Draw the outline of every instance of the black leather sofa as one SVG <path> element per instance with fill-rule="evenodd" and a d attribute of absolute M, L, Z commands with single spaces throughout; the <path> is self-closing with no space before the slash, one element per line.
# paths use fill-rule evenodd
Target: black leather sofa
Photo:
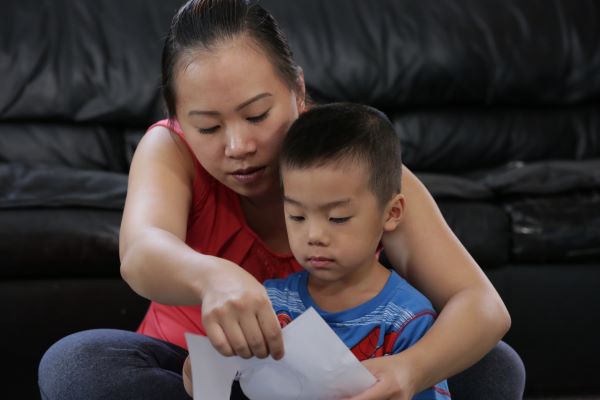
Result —
<path fill-rule="evenodd" d="M 598 374 L 600 295 L 600 2 L 592 0 L 502 0 L 490 1 L 345 0 L 261 1 L 284 26 L 298 62 L 303 66 L 310 94 L 318 101 L 346 100 L 372 104 L 390 115 L 404 143 L 404 159 L 434 194 L 447 221 L 499 290 L 512 314 L 513 326 L 505 339 L 521 354 L 528 373 L 526 394 L 600 394 Z M 73 1 L 4 0 L 0 8 L 0 297 L 1 333 L 0 350 L 4 365 L 2 398 L 37 398 L 36 366 L 45 349 L 60 337 L 77 330 L 100 327 L 135 329 L 148 303 L 135 295 L 119 277 L 118 236 L 129 162 L 136 144 L 147 126 L 163 116 L 159 84 L 160 53 L 166 29 L 181 0 Z"/>

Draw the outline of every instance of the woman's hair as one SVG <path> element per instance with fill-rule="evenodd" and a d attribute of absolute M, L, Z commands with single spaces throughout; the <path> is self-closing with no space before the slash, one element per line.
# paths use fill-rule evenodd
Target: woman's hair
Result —
<path fill-rule="evenodd" d="M 375 194 L 381 206 L 385 205 L 395 194 L 400 193 L 400 182 L 402 167 L 400 139 L 390 121 L 384 113 L 370 106 L 348 103 L 334 103 L 315 107 L 302 114 L 291 126 L 284 140 L 280 157 L 281 167 L 299 169 L 349 162 L 355 162 L 367 169 L 370 190 Z"/>
<path fill-rule="evenodd" d="M 300 70 L 294 61 L 286 38 L 271 14 L 252 0 L 190 0 L 182 6 L 173 18 L 170 28 L 164 44 L 162 56 L 162 85 L 163 95 L 169 119 L 174 119 L 176 115 L 176 97 L 174 80 L 182 55 L 191 53 L 198 50 L 210 51 L 218 45 L 235 38 L 245 36 L 252 40 L 265 54 L 270 60 L 279 76 L 291 90 L 297 88 Z"/>

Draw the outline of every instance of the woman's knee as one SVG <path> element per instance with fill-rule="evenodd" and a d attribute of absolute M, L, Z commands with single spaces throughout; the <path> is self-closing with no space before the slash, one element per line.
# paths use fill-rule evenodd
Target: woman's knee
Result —
<path fill-rule="evenodd" d="M 41 394 L 43 399 L 62 399 L 77 398 L 78 387 L 92 387 L 98 371 L 111 366 L 105 365 L 101 368 L 96 368 L 101 364 L 108 364 L 113 357 L 106 357 L 106 353 L 114 347 L 115 341 L 120 342 L 120 331 L 99 329 L 78 332 L 65 337 L 53 344 L 45 353 L 40 361 L 38 369 L 38 381 Z"/>
<path fill-rule="evenodd" d="M 101 329 L 79 332 L 63 338 L 50 347 L 40 362 L 38 381 L 43 400 L 92 399 L 109 398 L 114 400 L 139 398 L 144 399 L 178 398 L 189 399 L 184 389 L 181 374 L 181 369 L 187 352 L 177 346 L 133 332 Z"/>
<path fill-rule="evenodd" d="M 525 367 L 518 353 L 506 343 L 501 341 L 485 356 L 476 364 L 459 374 L 449 379 L 450 390 L 454 398 L 458 400 L 477 399 L 484 398 L 488 399 L 521 400 L 525 386 Z"/>

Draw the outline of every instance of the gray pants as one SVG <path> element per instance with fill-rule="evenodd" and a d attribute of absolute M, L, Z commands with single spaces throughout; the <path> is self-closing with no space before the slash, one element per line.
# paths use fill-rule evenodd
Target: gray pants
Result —
<path fill-rule="evenodd" d="M 106 399 L 117 400 L 190 399 L 183 388 L 181 370 L 187 351 L 175 345 L 132 332 L 117 330 L 98 329 L 75 333 L 60 340 L 51 347 L 42 358 L 39 368 L 39 386 L 43 400 L 87 400 Z M 449 380 L 450 391 L 454 400 L 522 400 L 525 380 L 524 367 L 518 355 L 506 344 L 501 342 L 483 359 L 468 370 Z M 232 398 L 243 399 L 238 387 L 234 387 Z"/>

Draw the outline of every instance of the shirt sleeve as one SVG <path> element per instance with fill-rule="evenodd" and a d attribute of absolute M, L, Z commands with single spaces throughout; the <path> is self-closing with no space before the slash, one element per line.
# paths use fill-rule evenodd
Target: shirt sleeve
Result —
<path fill-rule="evenodd" d="M 411 319 L 401 326 L 398 332 L 398 336 L 394 344 L 392 354 L 396 354 L 408 348 L 418 341 L 429 329 L 433 324 L 435 320 L 435 313 L 431 310 L 426 310 L 417 314 Z"/>

